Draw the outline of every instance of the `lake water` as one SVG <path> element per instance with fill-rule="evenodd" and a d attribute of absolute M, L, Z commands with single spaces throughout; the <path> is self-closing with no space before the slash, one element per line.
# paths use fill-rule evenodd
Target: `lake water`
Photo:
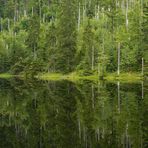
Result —
<path fill-rule="evenodd" d="M 23 81 L 14 79 L 12 80 L 0 80 L 0 148 L 148 148 L 148 135 L 148 97 L 146 83 L 142 82 L 138 84 L 126 84 L 118 82 L 113 83 L 84 81 L 80 81 L 76 83 L 65 81 Z"/>

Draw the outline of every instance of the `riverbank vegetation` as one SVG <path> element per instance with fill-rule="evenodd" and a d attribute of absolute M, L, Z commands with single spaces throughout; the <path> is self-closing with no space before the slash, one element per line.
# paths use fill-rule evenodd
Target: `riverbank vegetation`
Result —
<path fill-rule="evenodd" d="M 14 77 L 14 76 L 8 73 L 2 73 L 4 74 L 0 74 L 0 78 L 2 78 L 6 79 Z"/>
<path fill-rule="evenodd" d="M 119 76 L 115 73 L 106 74 L 106 75 L 102 77 L 103 76 L 98 76 L 97 74 L 87 75 L 85 76 L 78 72 L 74 72 L 69 74 L 53 73 L 41 73 L 33 77 L 33 78 L 33 79 L 54 81 L 69 80 L 67 81 L 77 82 L 83 80 L 90 80 L 96 82 L 99 80 L 104 80 L 110 82 L 115 82 L 119 81 L 125 83 L 130 83 L 130 82 L 134 83 L 138 83 L 146 79 L 147 78 L 143 77 L 140 73 L 123 73 L 119 75 Z M 32 77 L 27 77 L 24 75 L 13 75 L 9 74 L 5 73 L 7 74 L 0 74 L 0 78 L 4 79 L 17 78 L 25 80 L 28 79 L 32 78 Z"/>
<path fill-rule="evenodd" d="M 12 0 L 2 1 L 0 3 L 0 73 L 10 73 L 13 75 L 18 75 L 26 77 L 36 77 L 44 79 L 83 79 L 95 79 L 102 78 L 110 80 L 122 80 L 126 79 L 137 80 L 142 79 L 143 75 L 147 75 L 148 43 L 148 4 L 146 0 L 141 1 L 139 0 L 86 0 L 33 0 L 25 1 L 21 0 L 17 1 Z M 7 77 L 11 75 L 7 75 L 1 74 L 0 77 Z"/>

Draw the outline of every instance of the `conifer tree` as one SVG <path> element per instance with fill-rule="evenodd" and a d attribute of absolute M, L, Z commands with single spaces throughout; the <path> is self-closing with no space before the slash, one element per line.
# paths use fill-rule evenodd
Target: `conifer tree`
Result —
<path fill-rule="evenodd" d="M 91 19 L 88 19 L 87 24 L 84 30 L 83 35 L 83 43 L 82 45 L 80 55 L 81 53 L 80 57 L 81 55 L 81 61 L 80 66 L 81 68 L 86 70 L 87 68 L 87 71 L 92 70 L 93 70 L 92 56 L 94 52 L 93 53 L 94 49 L 94 35 L 92 30 Z"/>
<path fill-rule="evenodd" d="M 33 16 L 30 18 L 28 31 L 28 35 L 26 43 L 29 49 L 32 50 L 33 56 L 35 60 L 37 56 L 37 52 L 39 37 L 40 25 L 39 12 L 40 14 L 39 4 L 38 0 L 36 0 L 37 2 L 35 3 L 34 12 Z"/>
<path fill-rule="evenodd" d="M 56 65 L 57 71 L 65 72 L 69 72 L 73 71 L 75 66 L 74 65 L 76 49 L 76 32 L 77 24 L 75 4 L 76 0 L 70 0 L 72 1 L 66 0 L 61 0 L 60 9 L 60 13 L 58 17 L 57 35 L 57 50 L 56 61 Z"/>

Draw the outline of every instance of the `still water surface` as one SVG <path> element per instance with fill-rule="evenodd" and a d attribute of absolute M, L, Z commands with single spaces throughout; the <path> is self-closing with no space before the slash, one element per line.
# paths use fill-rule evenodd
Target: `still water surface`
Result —
<path fill-rule="evenodd" d="M 41 81 L 34 81 L 32 82 L 16 80 L 0 80 L 0 148 L 148 148 L 148 135 L 147 137 L 148 130 L 147 123 L 148 115 L 148 95 L 146 92 L 146 87 L 145 83 L 133 84 L 125 84 L 118 82 L 113 83 L 99 82 L 81 81 L 77 83 L 74 83 L 66 81 L 49 81 L 45 82 Z"/>

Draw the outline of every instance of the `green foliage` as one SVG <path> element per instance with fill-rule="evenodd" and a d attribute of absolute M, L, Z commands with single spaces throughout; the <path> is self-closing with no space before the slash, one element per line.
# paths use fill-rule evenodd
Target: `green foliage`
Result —
<path fill-rule="evenodd" d="M 141 41 L 141 45 L 140 47 L 141 49 L 141 53 L 144 58 L 147 65 L 145 66 L 148 66 L 148 59 L 147 61 L 148 57 L 148 7 L 146 1 L 145 2 L 143 6 L 143 10 L 142 21 L 141 32 L 142 30 L 141 35 L 141 39 L 142 37 Z"/>
<path fill-rule="evenodd" d="M 55 0 L 50 1 L 46 0 L 34 0 L 24 1 L 22 0 L 18 1 L 8 0 L 6 1 L 2 0 L 0 3 L 0 59 L 0 64 L 1 72 L 5 72 L 13 70 L 14 73 L 21 73 L 25 68 L 19 65 L 26 65 L 26 58 L 31 62 L 37 62 L 42 61 L 44 66 L 43 68 L 45 72 L 55 72 L 68 73 L 79 70 L 84 71 L 84 75 L 89 75 L 95 72 L 104 75 L 108 72 L 113 72 L 117 71 L 118 61 L 118 45 L 120 42 L 120 69 L 125 72 L 136 71 L 141 72 L 141 66 L 142 58 L 144 58 L 144 68 L 147 67 L 147 41 L 147 32 L 148 28 L 147 17 L 148 14 L 146 1 L 133 3 L 128 1 L 114 0 L 99 1 L 97 0 L 79 0 L 81 1 L 73 0 L 63 0 L 59 1 Z M 31 66 L 35 68 L 36 66 Z M 32 64 L 36 65 L 36 63 Z"/>
<path fill-rule="evenodd" d="M 57 29 L 55 24 L 53 21 L 48 28 L 47 32 L 44 34 L 46 35 L 45 38 L 45 43 L 44 48 L 45 46 L 45 50 L 46 51 L 42 52 L 42 57 L 47 64 L 47 71 L 50 72 L 56 72 L 56 61 L 58 60 L 57 55 L 57 48 L 56 44 L 57 40 L 57 35 L 56 37 L 57 32 L 56 29 Z M 44 49 L 43 47 L 42 49 Z"/>
<path fill-rule="evenodd" d="M 24 60 L 23 58 L 19 58 L 18 62 L 16 63 L 15 64 L 11 69 L 12 73 L 16 75 L 25 75 L 25 77 L 32 77 L 36 75 L 40 72 L 43 72 L 44 70 L 44 65 L 43 61 L 39 60 L 40 59 L 32 60 L 30 59 L 32 58 L 27 58 Z"/>
<path fill-rule="evenodd" d="M 75 0 L 70 0 L 72 1 L 67 0 L 63 0 L 63 5 L 60 6 L 60 12 L 58 16 L 59 19 L 57 25 L 57 48 L 56 61 L 56 65 L 57 71 L 66 72 L 70 72 L 74 70 L 74 59 L 76 51 L 76 25 L 75 6 Z"/>
<path fill-rule="evenodd" d="M 36 53 L 37 55 L 36 51 L 37 53 L 39 38 L 40 24 L 38 16 L 37 17 L 36 15 L 32 17 L 29 22 L 28 35 L 27 39 L 26 40 L 26 45 L 27 45 L 29 50 L 31 50 L 35 58 L 37 56 Z"/>
<path fill-rule="evenodd" d="M 82 42 L 83 41 L 80 53 L 80 59 L 81 57 L 80 66 L 79 64 L 80 69 L 87 69 L 88 71 L 92 69 L 91 68 L 92 62 L 91 64 L 92 58 L 92 48 L 95 48 L 93 47 L 94 45 L 94 38 L 93 40 L 94 36 L 93 29 L 91 23 L 90 25 L 90 20 L 88 20 L 88 21 L 85 28 L 84 27 L 83 36 Z"/>
<path fill-rule="evenodd" d="M 32 77 L 36 76 L 39 72 L 43 72 L 44 70 L 44 65 L 43 61 L 42 61 L 39 59 L 33 60 L 33 61 L 29 59 L 29 60 L 26 61 L 27 66 L 26 64 L 23 70 L 23 73 L 25 73 L 26 77 Z"/>

